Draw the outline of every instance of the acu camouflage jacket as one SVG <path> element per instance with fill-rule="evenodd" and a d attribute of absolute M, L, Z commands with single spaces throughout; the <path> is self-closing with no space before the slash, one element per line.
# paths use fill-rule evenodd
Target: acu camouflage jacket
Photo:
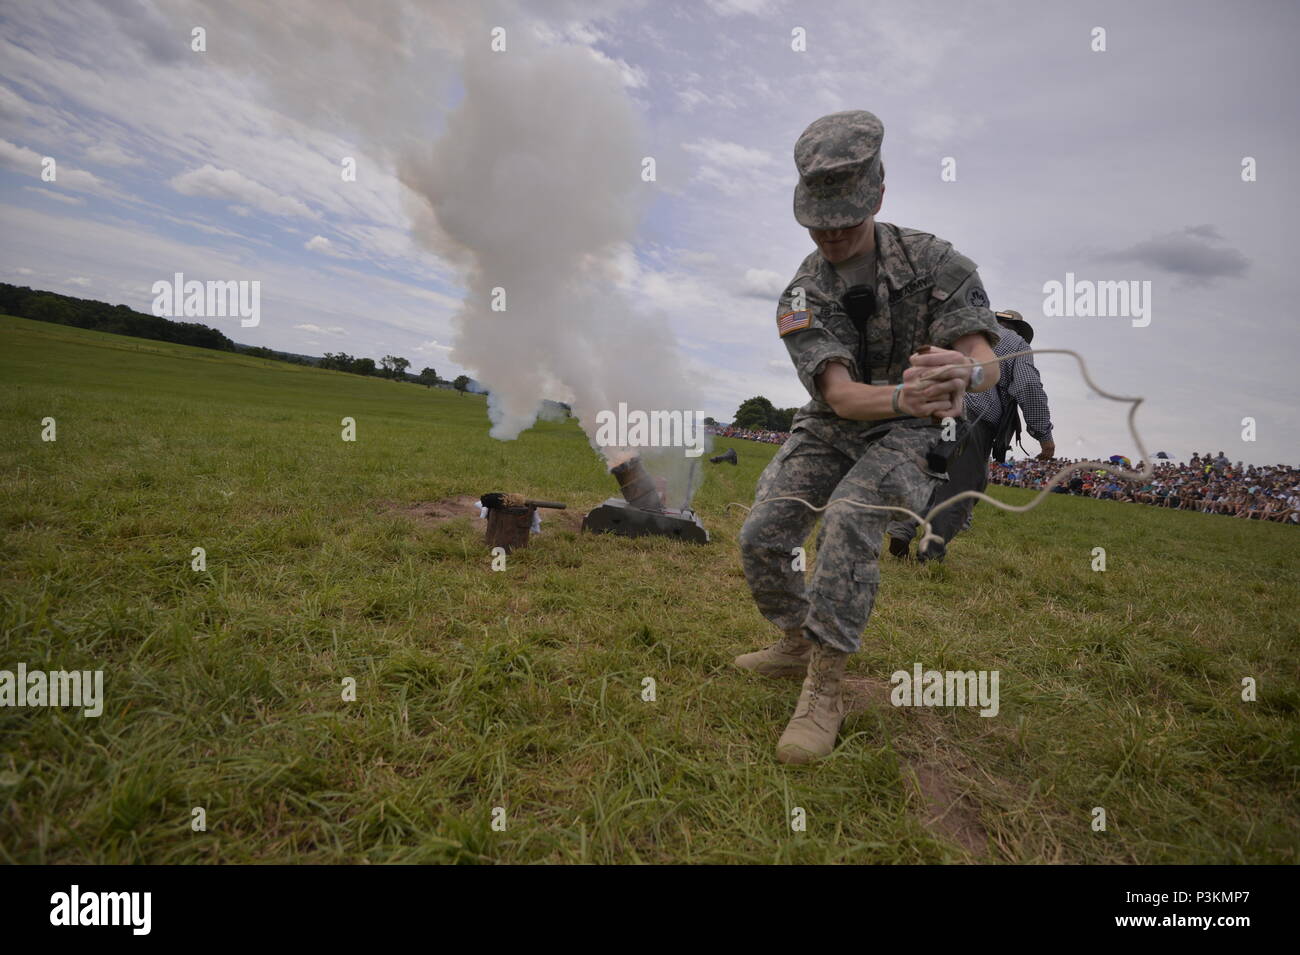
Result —
<path fill-rule="evenodd" d="M 832 359 L 846 365 L 855 381 L 900 383 L 910 355 L 925 344 L 946 348 L 965 335 L 982 331 L 991 345 L 996 344 L 1000 330 L 976 270 L 976 264 L 933 235 L 877 221 L 875 231 L 877 252 L 876 309 L 867 324 L 866 368 L 860 367 L 860 335 L 840 301 L 849 286 L 818 250 L 807 256 L 779 300 L 777 326 L 801 381 L 812 398 L 795 416 L 793 429 L 807 431 L 857 457 L 864 448 L 864 435 L 881 424 L 840 419 L 818 393 L 816 377 Z"/>

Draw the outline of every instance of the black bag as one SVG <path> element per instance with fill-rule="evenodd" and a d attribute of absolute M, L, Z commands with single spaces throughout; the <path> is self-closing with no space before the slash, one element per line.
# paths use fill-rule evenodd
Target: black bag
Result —
<path fill-rule="evenodd" d="M 1021 417 L 1019 406 L 1015 399 L 1008 396 L 1007 404 L 1003 409 L 999 425 L 994 437 L 991 450 L 993 459 L 1000 464 L 1004 464 L 1007 455 L 1011 449 L 1013 441 L 1020 445 L 1021 451 L 1027 454 L 1022 444 Z"/>

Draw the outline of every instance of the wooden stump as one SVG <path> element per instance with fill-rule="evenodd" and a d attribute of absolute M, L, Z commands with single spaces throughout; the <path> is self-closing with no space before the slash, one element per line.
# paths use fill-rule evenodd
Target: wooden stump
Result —
<path fill-rule="evenodd" d="M 527 546 L 536 507 L 501 507 L 489 509 L 485 539 L 489 548 L 502 547 L 508 554 L 515 549 Z"/>

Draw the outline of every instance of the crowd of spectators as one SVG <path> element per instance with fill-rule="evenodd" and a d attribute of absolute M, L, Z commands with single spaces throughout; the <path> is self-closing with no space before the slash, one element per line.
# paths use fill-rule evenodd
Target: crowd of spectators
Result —
<path fill-rule="evenodd" d="M 783 444 L 789 437 L 789 432 L 739 428 L 726 426 L 724 427 L 711 427 L 707 428 L 708 433 L 721 437 L 737 438 L 773 444 Z"/>
<path fill-rule="evenodd" d="M 1157 460 L 1151 477 L 1141 482 L 1128 480 L 1107 469 L 1087 469 L 1079 472 L 1053 491 L 1108 500 L 1137 503 L 1237 517 L 1300 524 L 1300 468 L 1283 465 L 1263 466 L 1232 464 L 1221 451 L 1217 456 L 1195 454 L 1185 463 Z M 990 462 L 990 483 L 1038 490 L 1049 482 L 1058 472 L 1078 461 L 1064 458 L 1047 460 L 1029 459 L 1002 464 Z M 1141 462 L 1125 470 L 1143 470 Z"/>

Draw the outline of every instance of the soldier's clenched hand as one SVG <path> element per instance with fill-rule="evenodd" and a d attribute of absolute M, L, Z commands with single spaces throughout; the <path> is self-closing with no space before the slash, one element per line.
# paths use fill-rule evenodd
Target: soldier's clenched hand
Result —
<path fill-rule="evenodd" d="M 937 419 L 949 416 L 955 417 L 960 414 L 965 394 L 964 384 L 957 378 L 939 382 L 921 382 L 919 370 L 912 378 L 908 378 L 909 369 L 904 374 L 904 382 L 899 397 L 899 408 L 913 417 L 932 417 Z"/>
<path fill-rule="evenodd" d="M 922 347 L 909 358 L 909 368 L 905 371 L 904 378 L 922 376 L 930 383 L 959 379 L 964 383 L 970 380 L 970 359 L 960 351 L 932 347 L 927 345 Z"/>
<path fill-rule="evenodd" d="M 903 372 L 904 386 L 899 405 L 903 406 L 919 417 L 930 416 L 935 418 L 958 417 L 962 414 L 967 381 L 970 374 L 970 361 L 962 352 L 923 346 L 910 360 L 910 367 Z"/>

